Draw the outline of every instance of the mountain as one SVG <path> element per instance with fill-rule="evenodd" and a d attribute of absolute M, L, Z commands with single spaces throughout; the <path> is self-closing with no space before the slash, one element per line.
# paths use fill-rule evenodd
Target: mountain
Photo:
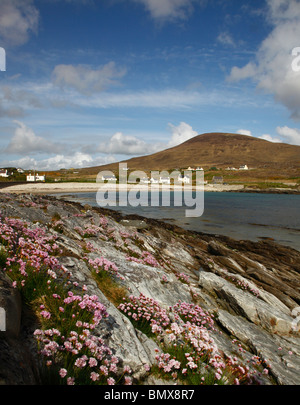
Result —
<path fill-rule="evenodd" d="M 208 168 L 215 166 L 219 168 L 234 167 L 238 168 L 241 165 L 247 164 L 249 168 L 280 170 L 289 170 L 296 171 L 300 170 L 300 146 L 298 146 L 282 143 L 275 143 L 249 136 L 230 133 L 205 133 L 194 137 L 179 145 L 150 155 L 132 158 L 124 161 L 130 170 L 171 170 L 177 168 L 199 167 Z M 81 170 L 81 174 L 85 171 L 90 174 L 98 172 L 103 169 L 112 170 L 118 170 L 118 163 Z"/>

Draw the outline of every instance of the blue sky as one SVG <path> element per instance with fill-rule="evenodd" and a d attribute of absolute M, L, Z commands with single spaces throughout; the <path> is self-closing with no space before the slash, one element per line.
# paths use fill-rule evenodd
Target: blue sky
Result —
<path fill-rule="evenodd" d="M 26 169 L 48 170 L 64 168 L 94 166 L 152 153 L 178 144 L 198 134 L 209 132 L 225 132 L 242 133 L 276 142 L 282 142 L 300 145 L 300 10 L 300 0 L 18 0 L 0 0 L 0 46 L 6 51 L 6 71 L 0 71 L 0 166 L 17 166 Z"/>

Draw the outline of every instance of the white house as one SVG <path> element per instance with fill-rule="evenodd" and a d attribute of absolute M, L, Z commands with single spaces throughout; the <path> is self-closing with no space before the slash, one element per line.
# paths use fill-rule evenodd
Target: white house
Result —
<path fill-rule="evenodd" d="M 30 182 L 42 181 L 43 183 L 45 180 L 45 175 L 39 175 L 38 173 L 33 175 L 31 174 L 27 175 L 26 178 L 27 181 Z"/>
<path fill-rule="evenodd" d="M 201 167 L 198 167 L 197 166 L 196 171 L 202 171 L 205 170 Z"/>
<path fill-rule="evenodd" d="M 102 175 L 102 180 L 105 181 L 115 181 L 118 179 L 114 176 L 116 175 Z"/>
<path fill-rule="evenodd" d="M 185 175 L 181 177 L 181 175 L 178 176 L 178 181 L 184 183 L 189 184 L 190 182 L 190 177 L 187 175 Z"/>
<path fill-rule="evenodd" d="M 246 165 L 241 165 L 239 168 L 239 170 L 248 170 L 248 166 Z"/>
<path fill-rule="evenodd" d="M 9 177 L 9 175 L 7 169 L 0 169 L 0 175 L 1 177 L 5 177 L 5 178 Z"/>
<path fill-rule="evenodd" d="M 170 177 L 162 177 L 160 176 L 159 182 L 162 184 L 170 184 Z"/>

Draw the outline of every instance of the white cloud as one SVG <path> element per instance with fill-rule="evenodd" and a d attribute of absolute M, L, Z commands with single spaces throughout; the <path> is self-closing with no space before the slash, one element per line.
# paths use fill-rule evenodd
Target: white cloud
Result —
<path fill-rule="evenodd" d="M 61 148 L 57 143 L 55 144 L 39 136 L 35 135 L 34 131 L 23 123 L 19 121 L 13 121 L 18 125 L 12 138 L 10 142 L 5 151 L 6 153 L 17 154 L 21 154 L 42 152 L 53 153 L 57 153 Z"/>
<path fill-rule="evenodd" d="M 35 7 L 32 0 L 1 0 L 0 29 L 0 37 L 2 42 L 6 45 L 21 45 L 27 42 L 31 33 L 36 33 L 38 28 L 39 12 Z"/>
<path fill-rule="evenodd" d="M 250 130 L 243 129 L 239 129 L 236 133 L 238 134 L 250 136 L 253 136 Z"/>
<path fill-rule="evenodd" d="M 172 147 L 180 144 L 184 142 L 197 135 L 198 135 L 198 133 L 192 129 L 192 127 L 188 124 L 184 122 L 182 122 L 177 126 L 172 125 L 174 124 L 169 124 L 169 128 L 170 128 L 172 135 L 170 140 L 168 144 L 168 147 Z"/>
<path fill-rule="evenodd" d="M 257 52 L 255 61 L 251 61 L 243 67 L 233 67 L 228 79 L 232 81 L 237 81 L 249 78 L 253 79 L 257 84 L 258 88 L 274 96 L 275 100 L 286 106 L 290 112 L 293 119 L 300 120 L 300 72 L 295 72 L 292 68 L 292 63 L 295 56 L 292 55 L 292 50 L 299 45 L 300 31 L 300 7 L 299 0 L 267 0 L 268 10 L 268 22 L 273 25 L 273 29 L 261 44 Z"/>
<path fill-rule="evenodd" d="M 160 149 L 162 145 L 158 144 L 151 144 L 137 138 L 133 136 L 125 135 L 121 132 L 117 132 L 110 138 L 109 142 L 100 144 L 98 150 L 102 153 L 118 154 L 129 155 L 143 155 L 150 154 L 156 152 Z"/>
<path fill-rule="evenodd" d="M 255 64 L 251 62 L 248 63 L 248 64 L 241 68 L 237 67 L 236 66 L 231 69 L 231 73 L 227 79 L 231 82 L 235 82 L 249 78 L 250 78 L 254 77 L 257 72 L 257 68 Z"/>
<path fill-rule="evenodd" d="M 69 88 L 74 89 L 83 94 L 89 94 L 101 92 L 111 86 L 117 84 L 117 80 L 123 77 L 126 73 L 125 69 L 118 69 L 113 61 L 96 69 L 92 69 L 91 67 L 82 65 L 77 66 L 60 64 L 56 66 L 53 71 L 52 76 L 54 84 L 62 88 Z"/>
<path fill-rule="evenodd" d="M 23 157 L 19 159 L 2 161 L 1 165 L 5 167 L 21 167 L 26 170 L 31 170 L 35 169 L 39 171 L 49 171 L 58 170 L 63 168 L 67 169 L 74 168 L 82 168 L 95 166 L 107 164 L 115 162 L 117 160 L 112 156 L 96 156 L 92 157 L 91 155 L 79 152 L 78 152 L 71 156 L 66 156 L 61 154 L 48 158 L 38 160 L 32 157 L 28 156 Z"/>
<path fill-rule="evenodd" d="M 269 141 L 269 142 L 280 143 L 282 142 L 282 140 L 276 137 L 274 137 L 268 134 L 264 134 L 258 137 L 258 138 Z"/>
<path fill-rule="evenodd" d="M 69 168 L 71 167 L 80 168 L 89 166 L 93 161 L 93 159 L 89 154 L 85 154 L 80 152 L 76 152 L 73 156 L 57 155 L 44 160 L 38 164 L 43 167 L 44 167 L 44 170 L 53 170 L 53 168 Z"/>
<path fill-rule="evenodd" d="M 276 129 L 278 134 L 284 138 L 287 143 L 290 143 L 296 145 L 300 145 L 300 129 L 292 128 L 290 128 L 286 126 L 282 127 L 277 127 Z"/>
<path fill-rule="evenodd" d="M 169 20 L 186 19 L 191 12 L 193 8 L 193 2 L 196 0 L 133 0 L 137 3 L 140 3 L 144 5 L 146 9 L 150 12 L 151 16 L 156 20 Z"/>
<path fill-rule="evenodd" d="M 272 142 L 282 142 L 282 140 L 276 137 L 274 137 L 268 134 L 264 134 L 260 136 L 257 136 L 257 138 L 265 140 Z M 236 133 L 243 135 L 252 136 L 253 136 L 252 132 L 250 130 L 244 129 L 239 129 Z"/>

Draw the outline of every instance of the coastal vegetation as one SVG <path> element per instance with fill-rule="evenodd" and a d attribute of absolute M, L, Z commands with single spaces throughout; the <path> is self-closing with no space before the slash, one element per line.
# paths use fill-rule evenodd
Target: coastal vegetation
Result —
<path fill-rule="evenodd" d="M 38 356 L 39 384 L 67 384 L 86 385 L 93 384 L 112 385 L 142 384 L 149 378 L 174 384 L 225 384 L 229 385 L 274 383 L 272 360 L 261 349 L 259 353 L 244 341 L 237 338 L 233 332 L 222 343 L 224 329 L 219 327 L 225 313 L 213 305 L 213 309 L 204 308 L 217 292 L 217 286 L 211 298 L 205 297 L 195 281 L 191 265 L 194 259 L 178 243 L 188 243 L 188 251 L 193 243 L 197 246 L 196 235 L 189 235 L 163 225 L 169 244 L 160 237 L 157 245 L 153 244 L 159 228 L 145 228 L 145 234 L 134 228 L 121 226 L 117 221 L 103 212 L 47 197 L 18 196 L 2 195 L 0 226 L 0 271 L 11 280 L 12 287 L 20 292 L 23 304 L 34 314 L 34 330 L 32 335 Z M 245 296 L 245 306 L 249 300 L 256 300 L 250 305 L 265 305 L 265 299 L 276 301 L 275 297 L 271 298 L 260 287 L 254 288 L 253 283 L 222 268 L 217 269 L 215 262 L 206 258 L 203 250 L 203 257 L 197 256 L 208 269 L 201 276 L 215 276 L 223 285 L 223 294 L 237 294 L 235 298 Z M 144 359 L 138 368 L 136 362 L 140 355 L 134 354 L 134 362 L 128 352 L 132 343 L 139 335 L 142 342 L 147 342 L 148 360 Z M 288 324 L 283 315 L 270 312 L 270 328 L 276 328 L 278 319 L 278 334 L 283 333 L 281 322 Z M 124 346 L 124 337 L 131 327 L 135 332 Z M 122 338 L 118 341 L 116 333 L 120 328 Z M 25 218 L 17 218 L 17 212 L 22 212 Z M 124 326 L 113 327 L 116 322 Z M 151 290 L 152 281 L 155 289 Z"/>

